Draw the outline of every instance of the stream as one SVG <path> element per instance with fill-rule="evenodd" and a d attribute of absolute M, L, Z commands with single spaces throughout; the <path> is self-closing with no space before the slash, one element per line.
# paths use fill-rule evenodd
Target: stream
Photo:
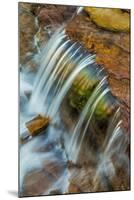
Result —
<path fill-rule="evenodd" d="M 20 196 L 30 196 L 73 193 L 119 190 L 122 189 L 127 189 L 123 181 L 129 177 L 129 158 L 127 153 L 127 149 L 129 142 L 127 137 L 121 127 L 120 109 L 117 100 L 112 96 L 107 79 L 107 75 L 104 69 L 96 64 L 95 55 L 93 55 L 80 44 L 69 39 L 65 32 L 64 26 L 60 26 L 54 33 L 43 47 L 41 51 L 37 53 L 35 57 L 39 63 L 38 69 L 34 71 L 21 66 L 20 71 L 20 138 L 24 140 L 20 142 L 20 171 L 19 188 Z M 77 86 L 87 88 L 90 93 L 80 111 L 76 113 L 76 108 L 72 108 L 73 112 L 71 113 L 70 102 L 75 105 L 74 100 L 71 95 L 72 87 L 77 94 L 75 87 L 75 82 L 78 83 Z M 31 136 L 25 124 L 39 115 L 51 118 L 50 124 L 36 136 Z M 106 112 L 106 116 L 101 119 L 101 117 L 104 113 L 100 111 L 100 106 L 105 107 Z M 70 119 L 72 123 L 67 129 L 66 124 Z M 103 127 L 100 127 L 100 121 L 104 123 Z M 121 172 L 121 179 L 117 177 Z M 63 112 L 67 117 L 63 118 Z M 75 112 L 76 118 L 72 117 Z M 116 188 L 115 182 L 119 183 Z M 85 86 L 83 80 L 87 81 Z M 100 120 L 96 121 L 98 115 Z M 67 105 L 63 103 L 67 101 Z"/>

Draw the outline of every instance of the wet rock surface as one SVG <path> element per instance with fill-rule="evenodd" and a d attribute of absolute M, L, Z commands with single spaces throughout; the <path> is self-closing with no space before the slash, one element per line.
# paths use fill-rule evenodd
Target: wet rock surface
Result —
<path fill-rule="evenodd" d="M 72 17 L 76 10 L 76 7 L 67 7 L 65 6 L 36 4 L 20 3 L 19 15 L 20 15 L 19 21 L 20 27 L 20 64 L 27 67 L 34 69 L 38 66 L 35 58 L 34 60 L 34 55 L 38 54 L 38 51 L 50 37 L 54 30 L 62 24 L 66 23 L 66 31 L 70 38 L 83 44 L 91 52 L 96 54 L 96 61 L 107 70 L 109 81 L 113 95 L 117 97 L 120 103 L 123 120 L 124 133 L 129 133 L 129 123 L 130 107 L 129 103 L 130 65 L 130 49 L 129 45 L 130 41 L 129 34 L 123 32 L 117 33 L 103 29 L 97 26 L 84 11 L 79 15 Z M 102 191 L 123 190 L 129 190 L 129 180 L 125 170 L 124 172 L 119 166 L 117 169 L 116 175 L 108 178 L 102 173 L 102 177 L 96 176 L 97 166 L 96 160 L 92 159 L 95 156 L 91 154 L 91 160 L 87 160 L 86 157 L 90 154 L 83 148 L 83 152 L 81 152 L 80 159 L 84 164 L 79 166 L 72 163 L 72 166 L 67 165 L 67 161 L 64 157 L 66 154 L 64 144 L 62 145 L 55 128 L 54 128 L 52 138 L 50 134 L 44 134 L 24 143 L 21 147 L 24 152 L 24 162 L 31 167 L 31 170 L 26 173 L 23 181 L 22 196 L 34 196 L 46 194 L 78 193 Z M 63 102 L 61 109 L 61 117 L 68 130 L 75 125 L 75 123 L 78 118 L 78 113 L 76 109 L 68 107 L 68 102 Z M 85 142 L 91 145 L 92 144 L 93 151 L 103 144 L 104 134 L 100 135 L 96 134 L 95 137 Z M 68 179 L 65 185 L 67 188 L 63 189 L 61 187 L 66 179 Z M 42 161 L 40 165 L 36 168 L 35 162 Z M 33 136 L 36 131 L 32 129 L 31 133 Z M 92 126 L 94 126 L 94 122 L 92 122 Z M 32 142 L 34 144 L 31 149 Z M 100 130 L 103 127 L 99 127 Z M 66 169 L 68 173 L 65 173 Z M 62 153 L 65 154 L 63 157 Z"/>
<path fill-rule="evenodd" d="M 41 170 L 35 171 L 30 173 L 24 178 L 23 189 L 24 190 L 23 192 L 25 196 L 33 196 L 42 195 L 46 192 L 50 190 L 52 194 L 53 192 L 54 194 L 53 186 L 60 177 L 64 171 L 65 170 L 65 166 L 64 162 L 63 164 L 57 160 L 52 161 L 48 160 L 45 160 L 44 164 L 44 168 Z M 56 190 L 55 193 L 56 195 Z M 52 192 L 51 190 L 52 188 Z"/>
<path fill-rule="evenodd" d="M 127 106 L 127 109 L 129 109 L 129 100 L 130 72 L 130 49 L 129 45 L 130 41 L 130 37 L 129 33 L 116 33 L 111 31 L 107 31 L 102 29 L 95 24 L 94 24 L 90 18 L 90 17 L 85 14 L 80 14 L 82 15 L 77 16 L 69 23 L 68 24 L 66 30 L 69 37 L 75 41 L 79 41 L 81 43 L 88 49 L 93 53 L 96 54 L 96 62 L 102 66 L 107 71 L 108 75 L 109 83 L 111 87 L 113 95 L 125 102 Z M 130 123 L 126 123 L 130 120 L 128 116 L 127 121 L 124 120 L 124 127 L 128 128 L 129 124 Z"/>
<path fill-rule="evenodd" d="M 25 5 L 21 3 L 19 5 L 19 40 L 20 48 L 20 62 L 21 64 L 25 64 L 32 59 L 33 56 L 37 51 L 36 47 L 34 43 L 34 37 L 38 29 L 38 27 L 36 23 L 35 17 L 31 11 L 32 10 L 32 6 L 31 4 L 27 4 Z"/>
<path fill-rule="evenodd" d="M 129 13 L 125 10 L 118 9 L 114 8 L 113 9 L 107 8 L 99 8 L 85 7 L 85 10 L 88 14 L 94 23 L 95 23 L 99 26 L 105 29 L 113 31 L 121 31 L 128 32 L 130 28 L 130 24 L 129 20 L 130 18 Z"/>
<path fill-rule="evenodd" d="M 26 123 L 26 126 L 29 131 L 30 135 L 35 136 L 37 135 L 47 128 L 50 122 L 50 118 L 49 117 L 41 116 L 43 115 L 38 115 L 38 116 L 34 118 L 30 121 Z"/>

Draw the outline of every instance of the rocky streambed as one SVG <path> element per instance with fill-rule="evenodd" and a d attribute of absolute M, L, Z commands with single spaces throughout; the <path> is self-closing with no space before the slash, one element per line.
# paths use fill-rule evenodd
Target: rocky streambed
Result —
<path fill-rule="evenodd" d="M 84 9 L 79 13 L 78 7 L 68 6 L 61 6 L 37 4 L 19 3 L 19 24 L 20 46 L 20 184 L 19 186 L 20 196 L 29 196 L 46 195 L 89 192 L 104 191 L 129 190 L 129 144 L 130 130 L 129 126 L 130 104 L 129 96 L 130 78 L 130 49 L 129 45 L 130 41 L 129 28 L 120 29 L 118 26 L 106 27 L 96 23 L 89 10 Z M 95 131 L 92 136 L 87 139 L 84 144 L 89 147 L 90 153 L 83 145 L 79 160 L 83 162 L 74 163 L 69 159 L 66 147 L 70 138 L 69 130 L 73 128 L 78 118 L 80 111 L 75 100 L 73 102 L 74 107 L 70 105 L 66 98 L 62 104 L 60 111 L 61 123 L 54 123 L 52 119 L 40 114 L 29 110 L 29 102 L 33 91 L 33 87 L 36 75 L 40 67 L 41 53 L 44 47 L 53 34 L 61 25 L 65 25 L 65 30 L 69 38 L 80 43 L 93 54 L 96 53 L 96 61 L 99 65 L 103 66 L 108 76 L 108 81 L 112 91 L 113 96 L 118 100 L 118 105 L 121 109 L 123 124 L 122 122 L 123 135 L 116 141 L 118 145 L 119 139 L 124 146 L 123 154 L 117 155 L 118 147 L 111 157 L 104 160 L 103 156 L 97 156 L 97 148 L 101 146 L 105 137 L 104 130 L 106 123 L 98 122 L 99 127 L 101 134 Z M 93 119 L 89 132 L 95 128 Z M 121 17 L 119 12 L 118 11 L 116 17 Z M 129 15 L 129 11 L 120 11 L 125 12 Z M 111 170 L 116 170 L 112 174 Z M 106 109 L 102 110 L 103 114 Z M 118 27 L 114 30 L 112 29 Z"/>

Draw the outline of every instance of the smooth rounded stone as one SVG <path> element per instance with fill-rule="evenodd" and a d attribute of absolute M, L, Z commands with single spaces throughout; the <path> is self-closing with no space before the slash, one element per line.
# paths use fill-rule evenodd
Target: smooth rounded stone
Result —
<path fill-rule="evenodd" d="M 116 8 L 101 8 L 85 7 L 84 9 L 88 14 L 94 23 L 96 23 L 98 26 L 108 30 L 115 31 L 122 31 L 126 32 L 130 31 L 130 17 L 129 13 L 124 10 L 124 11 L 120 9 Z"/>

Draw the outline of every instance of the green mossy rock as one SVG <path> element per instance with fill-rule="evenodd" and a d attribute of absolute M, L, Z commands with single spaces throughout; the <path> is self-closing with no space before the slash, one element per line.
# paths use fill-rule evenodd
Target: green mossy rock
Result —
<path fill-rule="evenodd" d="M 69 92 L 68 97 L 69 102 L 70 106 L 74 108 L 79 112 L 81 112 L 94 91 L 100 81 L 98 77 L 94 76 L 93 76 L 86 71 L 88 70 L 83 70 L 74 81 L 72 86 Z M 116 98 L 111 94 L 113 93 L 109 92 L 107 94 L 103 96 L 97 105 L 94 113 L 95 117 L 99 120 L 106 119 L 110 116 L 111 116 L 113 112 L 117 107 L 118 104 Z"/>

